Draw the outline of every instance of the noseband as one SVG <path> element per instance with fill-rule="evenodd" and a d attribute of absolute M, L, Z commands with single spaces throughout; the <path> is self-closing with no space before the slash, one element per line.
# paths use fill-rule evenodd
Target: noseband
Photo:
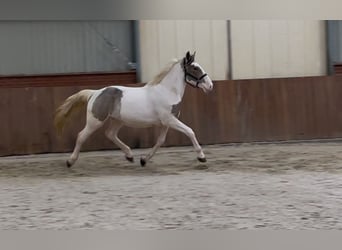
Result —
<path fill-rule="evenodd" d="M 183 62 L 183 66 L 185 81 L 186 83 L 193 87 L 198 88 L 199 83 L 201 83 L 201 80 L 208 75 L 206 74 L 208 73 L 205 73 L 199 77 L 196 76 L 192 74 L 187 71 L 185 62 Z M 196 85 L 195 85 L 192 83 L 187 81 L 186 78 L 187 76 L 191 77 L 196 83 Z"/>

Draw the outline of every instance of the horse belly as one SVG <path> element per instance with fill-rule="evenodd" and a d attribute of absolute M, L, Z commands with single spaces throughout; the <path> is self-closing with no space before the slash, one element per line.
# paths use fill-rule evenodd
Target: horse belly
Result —
<path fill-rule="evenodd" d="M 120 114 L 120 120 L 126 125 L 132 127 L 148 127 L 160 124 L 160 121 L 158 116 L 154 109 L 148 100 L 142 96 L 132 96 L 126 95 L 122 100 Z"/>

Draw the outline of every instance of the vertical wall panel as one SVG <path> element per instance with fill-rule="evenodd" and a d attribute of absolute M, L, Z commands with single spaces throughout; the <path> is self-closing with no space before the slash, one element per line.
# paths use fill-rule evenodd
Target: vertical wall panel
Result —
<path fill-rule="evenodd" d="M 212 61 L 213 65 L 212 72 L 212 78 L 218 80 L 223 80 L 227 78 L 228 74 L 228 68 L 226 68 L 228 64 L 228 42 L 227 23 L 225 22 L 213 20 L 212 22 L 211 20 L 212 38 Z M 221 66 L 224 65 L 224 67 Z"/>
<path fill-rule="evenodd" d="M 212 31 L 211 22 L 209 21 L 199 20 L 201 21 L 193 21 L 194 39 L 195 50 L 197 51 L 196 58 L 196 59 L 207 72 L 211 72 L 208 74 L 211 75 L 213 71 L 213 58 L 212 49 L 213 45 L 212 40 Z"/>
<path fill-rule="evenodd" d="M 193 22 L 189 21 L 176 21 L 176 26 L 177 46 L 177 50 L 176 54 L 177 58 L 180 58 L 184 56 L 184 51 L 191 50 L 189 51 L 194 51 L 195 49 L 194 41 L 194 37 Z"/>
<path fill-rule="evenodd" d="M 290 34 L 288 38 L 289 44 L 289 60 L 289 72 L 293 72 L 293 74 L 298 75 L 302 74 L 301 73 L 301 69 L 304 69 L 304 73 L 309 72 L 307 73 L 311 72 L 305 69 L 306 65 L 305 60 L 306 56 L 302 56 L 302 51 L 306 50 L 305 46 L 305 42 L 306 42 L 305 36 L 302 35 L 303 30 L 305 30 L 305 25 L 304 21 L 299 21 L 297 22 L 289 22 L 288 24 L 289 34 Z"/>
<path fill-rule="evenodd" d="M 158 35 L 159 42 L 158 40 L 161 49 L 159 51 L 159 61 L 161 65 L 165 65 L 169 63 L 170 59 L 175 58 L 176 58 L 175 52 L 177 51 L 177 42 L 176 29 L 176 25 L 175 21 L 161 21 L 157 23 L 158 28 L 158 32 L 159 36 Z"/>
<path fill-rule="evenodd" d="M 158 23 L 155 21 L 144 21 L 139 23 L 140 30 L 139 34 L 140 34 L 139 40 L 140 48 L 141 76 L 143 83 L 151 80 L 155 74 L 159 71 L 160 67 L 159 47 L 158 30 Z"/>
<path fill-rule="evenodd" d="M 276 21 L 271 23 L 271 63 L 272 70 L 271 72 L 271 76 L 276 77 L 280 77 L 287 74 L 289 71 L 288 66 L 289 68 L 289 60 L 288 53 L 289 55 L 288 39 L 289 35 L 287 23 L 286 21 Z"/>
<path fill-rule="evenodd" d="M 317 75 L 321 75 L 326 74 L 327 63 L 326 58 L 326 44 L 325 46 L 326 41 L 325 28 L 324 21 L 314 21 L 316 22 L 305 21 L 305 37 L 306 41 L 305 45 L 307 49 L 304 51 L 306 52 L 305 57 L 305 62 L 307 74 L 310 72 L 317 72 L 316 76 Z"/>
<path fill-rule="evenodd" d="M 247 21 L 231 21 L 231 42 L 232 64 L 232 74 L 233 78 L 239 78 L 242 76 L 251 75 L 255 75 L 255 64 L 254 59 L 255 61 L 254 51 L 255 53 L 254 44 L 254 30 L 253 22 Z"/>
<path fill-rule="evenodd" d="M 226 79 L 228 66 L 227 37 L 226 21 L 214 21 L 206 20 L 196 21 L 188 20 L 184 21 L 164 20 L 158 21 L 140 21 L 140 36 L 139 40 L 141 52 L 140 54 L 141 70 L 141 80 L 144 82 L 150 81 L 169 61 L 175 58 L 181 59 L 189 49 L 191 51 L 197 50 L 197 60 L 204 68 L 213 79 Z"/>
<path fill-rule="evenodd" d="M 272 55 L 271 51 L 272 45 L 271 40 L 270 23 L 267 21 L 259 21 L 261 22 L 254 23 L 254 31 L 255 57 L 254 61 L 255 67 L 255 77 L 258 78 L 265 78 L 269 76 L 271 71 L 272 66 L 271 63 L 271 55 Z M 252 52 L 251 55 L 253 55 Z"/>
<path fill-rule="evenodd" d="M 232 72 L 234 79 L 285 77 L 306 76 L 314 76 L 326 74 L 326 55 L 325 32 L 324 21 L 266 21 L 234 21 L 231 21 Z"/>

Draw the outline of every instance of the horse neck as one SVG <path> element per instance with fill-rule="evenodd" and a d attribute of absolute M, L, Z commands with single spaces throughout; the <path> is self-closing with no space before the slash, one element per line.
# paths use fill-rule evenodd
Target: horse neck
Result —
<path fill-rule="evenodd" d="M 180 63 L 178 63 L 174 65 L 170 71 L 158 85 L 164 87 L 180 96 L 182 98 L 184 94 L 185 89 L 184 74 L 183 70 Z"/>

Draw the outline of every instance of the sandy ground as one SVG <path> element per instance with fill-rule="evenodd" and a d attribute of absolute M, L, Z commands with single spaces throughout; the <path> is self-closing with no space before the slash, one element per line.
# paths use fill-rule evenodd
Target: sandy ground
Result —
<path fill-rule="evenodd" d="M 214 229 L 245 229 L 249 228 L 290 229 L 342 229 L 342 141 L 333 142 L 313 142 L 266 144 L 238 144 L 204 147 L 208 162 L 200 163 L 195 160 L 196 156 L 191 147 L 173 148 L 163 148 L 145 168 L 139 167 L 138 158 L 147 150 L 134 150 L 137 160 L 133 164 L 125 161 L 120 151 L 107 151 L 83 153 L 75 166 L 70 169 L 65 167 L 66 154 L 54 154 L 18 157 L 0 157 L 0 229 Z"/>

